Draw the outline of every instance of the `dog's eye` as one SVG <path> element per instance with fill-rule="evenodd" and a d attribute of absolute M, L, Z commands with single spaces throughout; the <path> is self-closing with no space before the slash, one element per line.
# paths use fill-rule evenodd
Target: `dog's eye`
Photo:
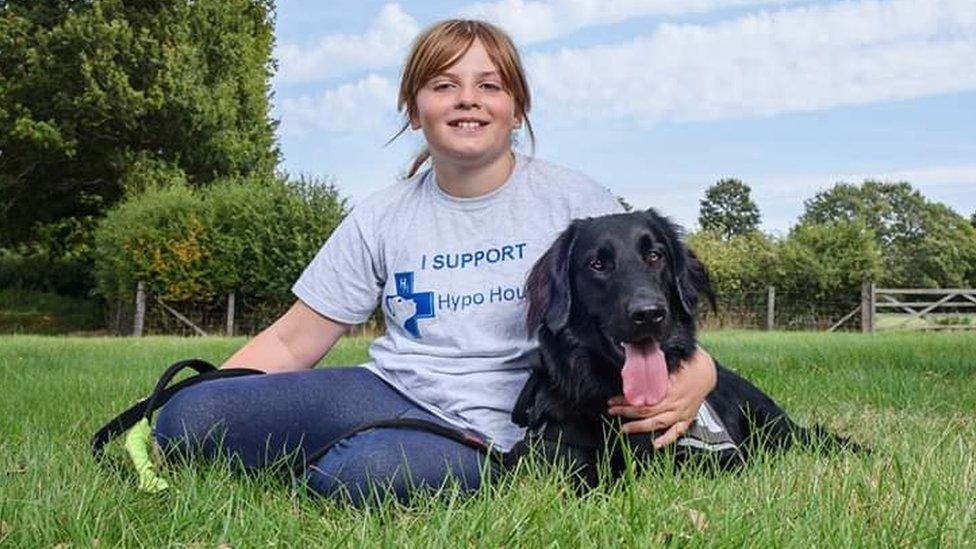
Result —
<path fill-rule="evenodd" d="M 653 263 L 659 261 L 663 257 L 662 253 L 655 250 L 650 250 L 645 256 L 645 261 L 648 263 Z"/>
<path fill-rule="evenodd" d="M 607 270 L 607 263 L 602 260 L 598 258 L 590 260 L 588 265 L 592 270 L 600 272 Z"/>

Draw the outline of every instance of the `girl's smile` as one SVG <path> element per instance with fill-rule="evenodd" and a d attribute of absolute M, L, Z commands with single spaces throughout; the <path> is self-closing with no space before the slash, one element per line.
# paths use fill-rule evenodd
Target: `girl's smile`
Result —
<path fill-rule="evenodd" d="M 459 134 L 464 135 L 469 135 L 481 130 L 491 122 L 469 117 L 459 118 L 448 122 L 448 125 L 454 128 L 458 128 L 460 130 Z"/>

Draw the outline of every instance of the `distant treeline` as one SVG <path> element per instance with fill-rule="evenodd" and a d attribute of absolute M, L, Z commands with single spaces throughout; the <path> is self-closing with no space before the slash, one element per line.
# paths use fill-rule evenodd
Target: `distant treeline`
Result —
<path fill-rule="evenodd" d="M 749 187 L 738 180 L 723 180 L 710 187 L 701 203 L 700 230 L 689 236 L 688 241 L 706 264 L 720 293 L 731 295 L 765 290 L 768 285 L 789 293 L 802 293 L 812 301 L 848 296 L 856 301 L 862 283 L 870 281 L 885 287 L 976 287 L 976 230 L 973 223 L 942 204 L 930 201 L 906 182 L 895 183 L 866 181 L 859 185 L 840 183 L 806 200 L 804 212 L 785 237 L 775 237 L 758 231 L 760 214 L 751 199 Z"/>

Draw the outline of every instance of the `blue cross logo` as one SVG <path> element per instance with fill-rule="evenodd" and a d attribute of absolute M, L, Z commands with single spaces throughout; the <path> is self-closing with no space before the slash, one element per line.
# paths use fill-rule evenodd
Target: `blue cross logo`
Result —
<path fill-rule="evenodd" d="M 414 272 L 409 272 L 395 273 L 396 295 L 385 297 L 385 304 L 389 318 L 394 320 L 413 336 L 417 338 L 421 337 L 417 321 L 424 318 L 435 318 L 433 292 L 426 292 L 414 293 Z"/>

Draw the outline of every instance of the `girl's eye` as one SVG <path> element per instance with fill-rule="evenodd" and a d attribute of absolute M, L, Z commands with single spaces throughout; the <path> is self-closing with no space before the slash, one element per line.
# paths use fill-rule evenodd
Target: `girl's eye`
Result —
<path fill-rule="evenodd" d="M 437 83 L 432 86 L 433 91 L 441 91 L 445 90 L 451 86 L 451 84 L 446 82 L 441 82 L 443 83 Z"/>
<path fill-rule="evenodd" d="M 492 91 L 498 91 L 502 89 L 502 88 L 499 84 L 492 82 L 487 82 L 482 84 L 482 87 L 488 89 Z"/>
<path fill-rule="evenodd" d="M 607 264 L 602 260 L 598 258 L 591 260 L 588 265 L 590 269 L 599 272 L 604 272 L 607 268 Z"/>
<path fill-rule="evenodd" d="M 655 250 L 651 250 L 646 254 L 645 259 L 647 263 L 653 263 L 659 261 L 663 256 L 661 253 Z"/>

